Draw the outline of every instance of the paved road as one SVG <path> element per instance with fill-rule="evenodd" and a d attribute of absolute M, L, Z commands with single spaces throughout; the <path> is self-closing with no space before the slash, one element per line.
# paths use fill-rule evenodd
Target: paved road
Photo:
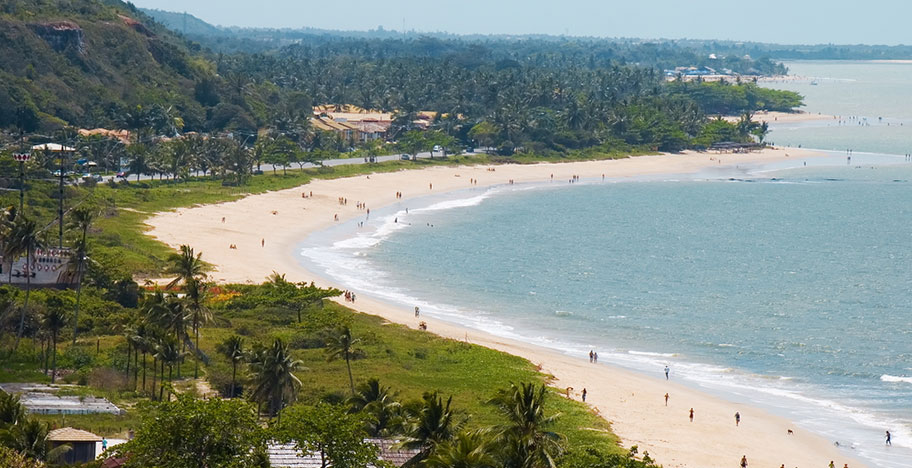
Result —
<path fill-rule="evenodd" d="M 322 161 L 322 165 L 330 167 L 348 165 L 356 165 L 367 164 L 364 158 L 343 158 L 341 159 L 329 159 Z M 403 156 L 400 154 L 380 156 L 375 157 L 376 162 L 382 162 L 400 160 Z M 273 171 L 274 167 L 270 164 L 261 164 L 260 169 L 264 173 Z M 421 159 L 427 159 L 432 158 L 431 152 L 418 153 L 417 157 Z M 154 176 L 146 175 L 140 175 L 139 180 L 150 180 Z M 110 181 L 116 178 L 115 176 L 105 176 L 102 181 Z M 303 168 L 312 168 L 317 166 L 310 163 L 303 164 Z M 292 164 L 287 167 L 295 169 L 301 167 L 296 164 Z M 137 180 L 135 175 L 130 175 L 128 180 L 133 181 Z M 477 151 L 462 154 L 470 155 L 481 154 Z M 443 155 L 439 152 L 435 152 L 433 156 L 438 158 Z M 282 166 L 275 166 L 275 171 L 282 171 Z"/>

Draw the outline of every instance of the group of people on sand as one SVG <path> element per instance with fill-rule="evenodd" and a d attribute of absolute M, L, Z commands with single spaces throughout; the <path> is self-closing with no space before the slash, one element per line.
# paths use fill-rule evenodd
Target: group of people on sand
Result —
<path fill-rule="evenodd" d="M 347 198 L 343 197 L 338 197 L 338 204 L 343 206 L 347 205 Z"/>
<path fill-rule="evenodd" d="M 356 297 L 355 293 L 347 290 L 344 293 L 344 297 L 347 302 L 351 302 L 354 303 L 356 299 Z"/>
<path fill-rule="evenodd" d="M 470 178 L 470 184 L 473 185 L 477 185 L 478 181 L 478 180 L 474 178 Z"/>
<path fill-rule="evenodd" d="M 578 175 L 572 175 L 570 181 L 569 179 L 569 183 L 574 183 L 579 181 L 580 180 L 580 176 Z"/>
<path fill-rule="evenodd" d="M 401 199 L 403 197 L 402 192 L 398 192 L 398 190 L 395 195 L 396 200 L 397 199 Z"/>
<path fill-rule="evenodd" d="M 597 363 L 598 361 L 598 353 L 593 351 L 594 350 L 590 350 L 589 355 L 589 362 L 592 363 Z"/>

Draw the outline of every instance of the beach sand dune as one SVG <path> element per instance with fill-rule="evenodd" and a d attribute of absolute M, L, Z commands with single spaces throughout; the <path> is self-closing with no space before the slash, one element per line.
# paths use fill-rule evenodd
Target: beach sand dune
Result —
<path fill-rule="evenodd" d="M 366 216 L 366 210 L 356 207 L 360 203 L 373 210 L 395 202 L 397 191 L 406 199 L 476 186 L 551 180 L 564 184 L 575 175 L 585 178 L 621 178 L 641 175 L 691 173 L 709 167 L 812 157 L 817 154 L 806 151 L 778 149 L 746 154 L 689 153 L 638 157 L 618 160 L 553 164 L 441 167 L 332 180 L 317 180 L 301 187 L 251 196 L 234 202 L 194 207 L 156 214 L 147 221 L 152 236 L 173 247 L 190 244 L 217 268 L 210 276 L 218 282 L 250 283 L 263 281 L 273 271 L 284 273 L 292 281 L 316 281 L 318 285 L 340 287 L 299 266 L 294 248 L 307 234 L 343 221 Z M 464 340 L 525 357 L 556 378 L 553 385 L 559 388 L 574 387 L 573 399 L 586 387 L 592 409 L 609 420 L 626 447 L 636 445 L 666 467 L 712 468 L 735 467 L 746 454 L 750 467 L 826 467 L 831 460 L 855 468 L 866 466 L 821 437 L 810 434 L 784 419 L 755 408 L 717 398 L 673 381 L 666 381 L 661 369 L 644 369 L 642 374 L 603 364 L 590 364 L 586 356 L 573 357 L 527 343 L 509 340 L 422 315 L 430 331 L 456 340 Z M 416 328 L 419 323 L 410 307 L 401 309 L 359 294 L 357 303 L 344 305 Z M 742 414 L 742 425 L 735 427 L 734 412 Z M 687 415 L 691 407 L 696 414 L 692 423 Z M 345 206 L 339 203 L 340 197 L 349 200 Z M 670 396 L 667 407 L 664 401 L 665 392 Z"/>

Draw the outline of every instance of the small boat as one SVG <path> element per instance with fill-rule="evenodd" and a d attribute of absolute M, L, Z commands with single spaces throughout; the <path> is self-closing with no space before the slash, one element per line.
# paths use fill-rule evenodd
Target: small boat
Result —
<path fill-rule="evenodd" d="M 811 82 L 810 85 L 815 86 L 817 86 L 819 84 L 817 80 L 815 80 Z"/>

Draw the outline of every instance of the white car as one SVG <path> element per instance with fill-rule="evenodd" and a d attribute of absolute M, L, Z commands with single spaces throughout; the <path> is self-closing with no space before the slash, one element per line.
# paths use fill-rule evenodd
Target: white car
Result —
<path fill-rule="evenodd" d="M 439 145 L 435 145 L 432 151 L 435 152 L 442 152 L 443 150 L 443 148 Z"/>

